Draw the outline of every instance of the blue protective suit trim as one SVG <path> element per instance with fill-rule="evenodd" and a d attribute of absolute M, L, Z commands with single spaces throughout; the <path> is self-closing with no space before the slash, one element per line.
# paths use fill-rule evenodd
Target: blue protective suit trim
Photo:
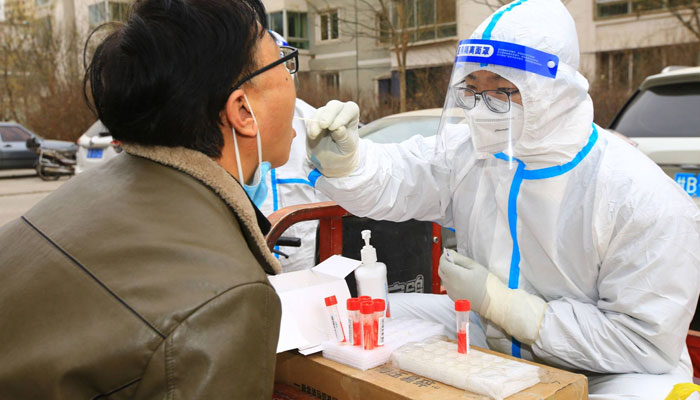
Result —
<path fill-rule="evenodd" d="M 512 349 L 511 347 L 512 356 L 519 358 L 522 358 L 521 353 L 521 344 L 518 340 L 513 337 L 512 340 Z"/>
<path fill-rule="evenodd" d="M 587 156 L 597 141 L 598 137 L 598 132 L 596 126 L 593 124 L 593 129 L 587 144 L 582 149 L 571 161 L 565 164 L 536 170 L 526 170 L 525 174 L 525 179 L 532 180 L 545 179 L 561 175 L 573 169 Z"/>
<path fill-rule="evenodd" d="M 278 191 L 277 187 L 278 181 L 276 178 L 276 169 L 272 169 L 270 173 L 271 173 L 271 182 L 273 197 L 273 211 L 277 211 L 279 209 L 278 200 Z"/>
<path fill-rule="evenodd" d="M 484 31 L 481 38 L 487 40 L 491 39 L 491 35 L 494 28 L 497 23 L 503 15 L 505 13 L 512 10 L 515 7 L 527 1 L 528 0 L 521 0 L 512 4 L 503 10 L 496 13 L 492 18 L 489 24 Z"/>
<path fill-rule="evenodd" d="M 508 215 L 509 231 L 512 239 L 513 247 L 508 282 L 509 289 L 517 289 L 519 285 L 520 264 L 521 258 L 517 233 L 517 200 L 523 180 L 535 180 L 551 178 L 565 174 L 573 169 L 588 155 L 598 139 L 598 132 L 594 123 L 592 126 L 592 132 L 587 143 L 576 155 L 570 162 L 561 165 L 533 170 L 527 170 L 524 162 L 514 157 L 511 157 L 501 152 L 493 155 L 495 158 L 506 161 L 516 161 L 518 164 L 510 189 L 508 203 Z M 521 359 L 521 343 L 512 337 L 512 355 Z"/>
<path fill-rule="evenodd" d="M 301 179 L 280 179 L 277 181 L 281 184 L 305 184 L 311 186 L 313 186 L 311 182 L 309 180 Z"/>
<path fill-rule="evenodd" d="M 308 178 L 309 181 L 311 185 L 314 189 L 317 181 L 322 175 L 318 170 L 319 169 L 314 169 L 309 173 Z"/>
<path fill-rule="evenodd" d="M 512 182 L 509 194 L 508 207 L 508 213 L 509 229 L 513 244 L 510 269 L 508 285 L 509 289 L 516 289 L 519 285 L 519 271 L 520 257 L 519 244 L 517 238 L 517 199 L 524 176 L 525 165 L 522 161 L 518 160 L 518 166 Z"/>

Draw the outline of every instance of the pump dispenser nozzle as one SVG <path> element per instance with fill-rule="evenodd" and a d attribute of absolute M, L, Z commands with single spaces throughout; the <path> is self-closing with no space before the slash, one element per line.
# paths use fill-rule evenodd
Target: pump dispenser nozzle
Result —
<path fill-rule="evenodd" d="M 361 260 L 363 264 L 368 264 L 375 263 L 377 260 L 376 249 L 370 245 L 371 231 L 369 230 L 362 230 L 361 233 L 362 238 L 365 242 L 365 246 L 361 250 Z"/>

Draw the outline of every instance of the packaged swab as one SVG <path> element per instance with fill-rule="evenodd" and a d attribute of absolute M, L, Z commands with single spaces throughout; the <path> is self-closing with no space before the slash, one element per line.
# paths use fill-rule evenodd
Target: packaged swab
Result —
<path fill-rule="evenodd" d="M 325 302 L 332 324 L 336 339 L 340 342 L 344 342 L 346 340 L 345 337 L 337 306 L 337 300 L 335 295 L 324 298 Z"/>

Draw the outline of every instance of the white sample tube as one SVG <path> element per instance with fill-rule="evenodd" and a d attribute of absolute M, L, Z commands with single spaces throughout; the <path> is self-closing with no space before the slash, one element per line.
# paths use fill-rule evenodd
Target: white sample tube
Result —
<path fill-rule="evenodd" d="M 325 302 L 333 327 L 336 338 L 339 342 L 343 342 L 347 339 L 345 339 L 344 331 L 342 325 L 337 307 L 337 300 L 334 295 L 324 298 Z"/>

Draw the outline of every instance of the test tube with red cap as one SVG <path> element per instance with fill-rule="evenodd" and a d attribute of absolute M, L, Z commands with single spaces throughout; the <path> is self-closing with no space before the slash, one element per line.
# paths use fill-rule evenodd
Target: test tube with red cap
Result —
<path fill-rule="evenodd" d="M 358 296 L 358 298 L 360 301 L 360 303 L 367 301 L 372 301 L 372 298 L 369 296 Z"/>
<path fill-rule="evenodd" d="M 348 337 L 348 341 L 352 340 L 352 344 L 356 346 L 361 346 L 362 342 L 362 338 L 360 318 L 360 299 L 356 298 L 351 298 L 347 300 L 348 320 L 348 328 L 349 332 Z"/>
<path fill-rule="evenodd" d="M 375 343 L 377 347 L 384 345 L 384 332 L 385 310 L 385 301 L 382 299 L 373 299 L 374 313 L 374 321 L 375 339 L 376 339 Z"/>
<path fill-rule="evenodd" d="M 374 305 L 370 300 L 365 302 L 361 302 L 360 307 L 361 316 L 362 332 L 362 345 L 364 350 L 370 350 L 374 349 L 375 345 L 374 320 Z"/>
<path fill-rule="evenodd" d="M 469 346 L 469 332 L 470 304 L 469 300 L 458 300 L 455 302 L 456 320 L 458 347 L 458 352 L 464 354 L 468 354 Z"/>
<path fill-rule="evenodd" d="M 337 307 L 337 300 L 334 295 L 324 298 L 326 307 L 330 316 L 336 338 L 340 342 L 345 342 L 345 337 L 342 325 Z"/>

